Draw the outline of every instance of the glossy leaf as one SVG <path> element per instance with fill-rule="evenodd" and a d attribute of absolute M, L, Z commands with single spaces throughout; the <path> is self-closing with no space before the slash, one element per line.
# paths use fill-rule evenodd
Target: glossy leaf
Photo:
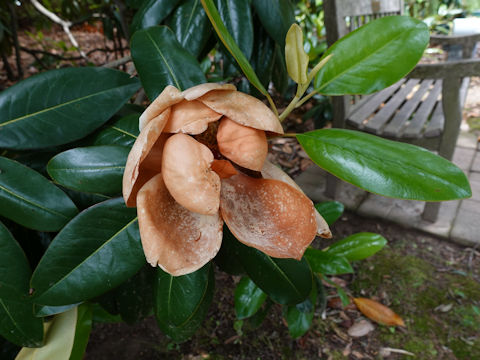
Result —
<path fill-rule="evenodd" d="M 283 259 L 273 258 L 253 248 L 249 247 L 237 242 L 239 249 L 240 259 L 247 274 L 255 283 L 260 288 L 276 302 L 285 305 L 293 305 L 301 302 L 307 297 L 310 292 L 312 284 L 312 274 L 309 266 L 305 259 L 299 261 L 292 259 Z"/>
<path fill-rule="evenodd" d="M 276 45 L 275 49 L 274 58 L 274 63 L 272 71 L 272 80 L 276 90 L 282 94 L 283 94 L 287 91 L 289 79 L 288 73 L 286 69 L 286 65 L 285 60 L 283 54 L 283 50 L 281 50 L 279 45 Z"/>
<path fill-rule="evenodd" d="M 267 87 L 272 78 L 272 73 L 275 60 L 275 42 L 266 32 L 262 26 L 258 23 L 256 23 L 254 28 L 255 36 L 254 46 L 251 58 L 250 59 L 252 66 L 262 84 Z"/>
<path fill-rule="evenodd" d="M 388 140 L 372 135 L 356 131 L 341 129 L 323 129 L 296 135 L 298 140 L 306 152 L 316 164 L 343 180 L 373 193 L 396 198 L 430 201 L 440 201 L 466 198 L 471 196 L 471 190 L 465 174 L 456 166 L 445 159 L 417 146 Z"/>
<path fill-rule="evenodd" d="M 267 296 L 251 279 L 247 277 L 243 277 L 238 284 L 235 290 L 235 305 L 236 317 L 239 319 L 244 319 L 249 317 L 253 315 L 260 309 L 267 298 Z"/>
<path fill-rule="evenodd" d="M 316 210 L 320 213 L 327 223 L 328 225 L 332 225 L 336 221 L 338 220 L 343 213 L 344 209 L 344 205 L 337 201 L 327 201 L 316 204 L 315 205 Z"/>
<path fill-rule="evenodd" d="M 361 232 L 349 236 L 333 244 L 328 248 L 327 253 L 344 257 L 350 261 L 361 260 L 371 256 L 380 250 L 386 245 L 387 241 L 384 237 L 375 233 L 365 232 Z"/>
<path fill-rule="evenodd" d="M 72 304 L 60 306 L 51 306 L 34 304 L 34 310 L 35 316 L 39 317 L 43 317 L 50 316 L 62 313 L 67 311 L 81 304 L 82 303 L 74 303 L 76 304 Z"/>
<path fill-rule="evenodd" d="M 370 299 L 364 298 L 353 298 L 354 302 L 357 307 L 365 316 L 374 321 L 378 323 L 390 326 L 405 326 L 403 319 L 389 308 L 382 304 L 376 301 Z"/>
<path fill-rule="evenodd" d="M 329 48 L 321 59 L 333 53 L 333 56 L 319 72 L 315 79 L 315 90 L 322 94 L 329 95 L 358 94 L 368 94 L 385 88 L 395 83 L 408 73 L 419 61 L 429 41 L 429 30 L 425 23 L 419 20 L 404 16 L 389 16 L 372 21 L 342 38 Z"/>
<path fill-rule="evenodd" d="M 215 0 L 218 12 L 222 21 L 242 53 L 248 59 L 252 55 L 254 36 L 250 3 L 248 1 L 240 0 Z"/>
<path fill-rule="evenodd" d="M 34 301 L 39 304 L 50 305 L 64 305 L 86 300 L 99 295 L 117 286 L 137 272 L 145 263 L 145 259 L 141 245 L 135 208 L 126 208 L 121 197 L 103 202 L 85 210 L 69 223 L 55 238 L 47 250 L 37 267 L 32 276 L 31 285 L 34 290 Z"/>
<path fill-rule="evenodd" d="M 155 313 L 158 325 L 162 331 L 176 342 L 183 342 L 193 335 L 203 321 L 207 313 L 213 297 L 214 289 L 214 274 L 213 267 L 209 263 L 195 272 L 186 275 L 175 277 L 159 269 L 156 283 L 155 296 Z"/>
<path fill-rule="evenodd" d="M 10 219 L 19 224 L 28 228 L 41 231 L 56 231 L 62 228 L 71 218 L 77 214 L 78 210 L 68 196 L 44 177 L 35 171 L 15 161 L 0 156 L 0 215 Z"/>
<path fill-rule="evenodd" d="M 17 300 L 28 295 L 29 287 L 29 281 L 31 274 L 30 266 L 23 250 L 7 228 L 0 222 L 0 299 L 6 299 Z"/>
<path fill-rule="evenodd" d="M 304 256 L 308 261 L 313 271 L 321 274 L 330 275 L 336 275 L 349 273 L 353 273 L 353 270 L 347 259 L 341 256 L 329 254 L 327 252 L 312 248 L 308 248 L 305 252 Z"/>
<path fill-rule="evenodd" d="M 69 360 L 83 360 L 92 327 L 92 308 L 91 304 L 83 304 L 78 307 L 77 310 L 78 313 L 77 318 L 74 341 L 71 353 Z"/>
<path fill-rule="evenodd" d="M 220 269 L 225 272 L 232 275 L 240 275 L 245 274 L 242 264 L 239 257 L 239 248 L 237 245 L 238 242 L 225 224 L 223 227 L 223 237 L 221 247 L 214 259 L 215 262 Z"/>
<path fill-rule="evenodd" d="M 106 68 L 85 67 L 81 68 L 66 68 L 44 72 L 24 80 L 0 93 L 0 111 L 2 115 L 0 119 L 0 147 L 12 149 L 39 149 L 68 143 L 81 138 L 103 125 L 138 89 L 140 85 L 137 79 L 131 77 L 126 73 Z"/>
<path fill-rule="evenodd" d="M 290 0 L 254 0 L 252 3 L 262 24 L 270 35 L 279 45 L 283 54 L 283 50 L 285 47 L 285 43 L 286 35 L 290 27 L 295 21 L 294 12 L 294 8 Z"/>
<path fill-rule="evenodd" d="M 172 15 L 168 24 L 171 29 L 175 33 L 176 37 L 180 44 L 196 58 L 198 58 L 205 46 L 211 34 L 211 27 L 207 16 L 201 4 L 200 0 L 187 0 L 181 3 Z"/>
<path fill-rule="evenodd" d="M 47 166 L 47 170 L 51 178 L 61 185 L 78 191 L 108 195 L 113 195 L 120 194 L 122 190 L 122 180 L 126 162 L 130 148 L 122 146 L 106 145 L 101 146 L 96 146 L 70 149 L 57 155 L 51 159 Z"/>
<path fill-rule="evenodd" d="M 303 47 L 303 34 L 301 28 L 297 24 L 293 24 L 287 32 L 285 50 L 285 55 L 287 70 L 291 78 L 298 84 L 303 84 L 307 83 L 307 75 L 309 60 L 309 58 Z"/>
<path fill-rule="evenodd" d="M 206 79 L 196 59 L 182 47 L 171 30 L 164 26 L 150 28 L 136 32 L 132 37 L 131 46 L 132 57 L 144 88 L 148 96 L 151 100 L 155 99 L 167 85 L 172 85 L 181 90 L 206 82 Z"/>
<path fill-rule="evenodd" d="M 294 306 L 289 306 L 284 309 L 284 316 L 287 322 L 290 336 L 294 339 L 304 335 L 310 328 L 312 324 L 315 311 L 315 307 L 317 300 L 317 288 L 316 283 L 313 279 L 312 285 L 312 289 L 308 298 L 301 303 L 297 304 Z"/>
<path fill-rule="evenodd" d="M 139 118 L 140 114 L 134 113 L 123 117 L 114 123 L 110 126 L 104 129 L 98 133 L 93 141 L 93 145 L 117 145 L 121 146 L 132 147 L 135 141 L 139 134 Z"/>
<path fill-rule="evenodd" d="M 258 78 L 251 65 L 236 43 L 232 36 L 227 29 L 221 18 L 219 13 L 212 0 L 201 0 L 204 8 L 217 34 L 224 45 L 230 53 L 235 59 L 249 81 L 264 95 L 268 98 L 269 94 Z"/>
<path fill-rule="evenodd" d="M 142 5 L 137 11 L 133 17 L 130 29 L 131 34 L 134 34 L 136 31 L 147 28 L 151 26 L 159 25 L 169 14 L 173 10 L 180 0 L 145 0 Z"/>
<path fill-rule="evenodd" d="M 45 332 L 46 334 L 44 347 L 36 348 L 24 348 L 20 351 L 15 360 L 69 360 L 74 341 L 77 318 L 77 309 L 76 307 L 64 313 L 56 315 L 49 323 L 45 324 Z"/>

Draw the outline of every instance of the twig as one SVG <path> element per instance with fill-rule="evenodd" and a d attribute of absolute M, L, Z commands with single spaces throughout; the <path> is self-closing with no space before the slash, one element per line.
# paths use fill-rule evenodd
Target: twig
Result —
<path fill-rule="evenodd" d="M 20 47 L 20 49 L 32 55 L 37 54 L 43 54 L 45 55 L 54 57 L 60 60 L 68 61 L 79 60 L 83 59 L 83 57 L 79 56 L 72 57 L 68 57 L 53 53 L 44 50 L 34 49 L 29 49 L 24 47 Z M 105 49 L 101 48 L 97 48 L 89 51 L 85 54 L 88 56 L 95 52 L 111 52 L 114 50 L 107 48 Z"/>
<path fill-rule="evenodd" d="M 118 59 L 117 59 L 111 62 L 104 64 L 103 67 L 111 68 L 115 68 L 121 65 L 123 65 L 131 61 L 132 59 L 130 55 L 128 55 Z"/>
<path fill-rule="evenodd" d="M 79 52 L 82 58 L 88 61 L 86 54 L 81 50 L 78 43 L 73 35 L 70 30 L 72 24 L 70 21 L 66 21 L 62 19 L 55 14 L 51 12 L 36 0 L 31 0 L 31 2 L 38 11 L 49 18 L 49 19 L 58 24 L 61 25 L 64 31 L 68 35 L 69 39 L 72 44 Z"/>
<path fill-rule="evenodd" d="M 16 60 L 18 77 L 19 79 L 23 79 L 23 70 L 21 62 L 20 47 L 18 39 L 17 24 L 17 18 L 14 6 L 13 4 L 9 2 L 8 5 L 9 11 L 11 16 L 12 34 L 14 45 L 16 56 Z"/>

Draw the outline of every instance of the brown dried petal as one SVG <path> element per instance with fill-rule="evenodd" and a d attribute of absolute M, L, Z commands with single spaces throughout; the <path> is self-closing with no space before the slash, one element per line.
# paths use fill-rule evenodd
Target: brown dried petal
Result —
<path fill-rule="evenodd" d="M 281 181 L 269 179 L 254 179 L 240 173 L 227 179 L 222 179 L 221 196 L 221 214 L 228 227 L 238 240 L 247 245 L 254 247 L 271 256 L 281 258 L 293 258 L 300 259 L 306 249 L 315 237 L 316 231 L 315 210 L 310 200 L 299 191 Z"/>
<path fill-rule="evenodd" d="M 217 134 L 217 141 L 221 154 L 241 166 L 256 171 L 260 171 L 267 156 L 268 150 L 268 145 L 265 133 L 264 131 L 255 129 L 241 125 L 225 117 L 220 122 Z"/>
<path fill-rule="evenodd" d="M 222 91 L 214 90 L 197 99 L 215 111 L 228 117 L 232 120 L 242 125 L 262 130 L 283 134 L 283 130 L 278 118 L 275 115 L 263 102 L 251 96 L 238 91 Z"/>
<path fill-rule="evenodd" d="M 137 193 L 143 184 L 147 181 L 154 175 L 160 171 L 160 162 L 156 166 L 155 163 L 162 159 L 157 156 L 163 146 L 164 139 L 161 139 L 161 134 L 170 114 L 170 109 L 166 109 L 163 113 L 153 119 L 147 125 L 140 133 L 133 146 L 128 156 L 123 176 L 123 184 L 122 189 L 125 202 L 128 207 L 136 207 L 136 197 Z M 146 169 L 142 166 L 145 161 Z"/>
<path fill-rule="evenodd" d="M 221 245 L 223 222 L 218 213 L 213 215 L 203 215 L 189 211 L 176 202 L 165 187 L 161 173 L 157 175 L 144 185 L 138 194 L 138 218 L 142 244 L 147 261 L 153 266 L 158 266 L 173 276 L 179 276 L 196 271 L 213 258 L 217 253 Z"/>
<path fill-rule="evenodd" d="M 186 100 L 194 100 L 202 96 L 211 91 L 216 90 L 231 90 L 235 91 L 236 87 L 232 84 L 207 83 L 205 83 L 190 88 L 186 90 L 182 93 Z"/>
<path fill-rule="evenodd" d="M 238 172 L 231 163 L 230 161 L 226 160 L 214 160 L 211 165 L 211 168 L 214 172 L 218 174 L 221 179 L 228 178 L 232 176 L 237 174 Z"/>
<path fill-rule="evenodd" d="M 218 212 L 220 192 L 220 179 L 218 175 L 211 170 L 210 166 L 214 158 L 210 150 L 204 145 L 198 142 L 190 136 L 183 134 L 175 134 L 168 139 L 164 147 L 162 162 L 162 171 L 165 184 L 168 189 L 177 202 L 189 210 L 195 212 L 212 215 Z"/>
<path fill-rule="evenodd" d="M 183 94 L 176 88 L 170 85 L 168 85 L 162 92 L 145 110 L 141 115 L 139 119 L 139 127 L 140 131 L 154 118 L 160 114 L 166 109 L 175 104 L 183 100 Z"/>
<path fill-rule="evenodd" d="M 219 120 L 223 115 L 217 113 L 202 103 L 196 100 L 192 101 L 183 100 L 183 101 L 171 107 L 172 111 L 169 121 L 164 129 L 164 132 L 175 133 L 185 133 L 193 135 L 199 134 L 207 130 L 209 123 Z"/>
<path fill-rule="evenodd" d="M 298 185 L 291 177 L 280 168 L 267 160 L 265 160 L 263 167 L 261 171 L 263 178 L 270 179 L 275 179 L 286 183 L 292 186 L 303 193 L 305 192 L 301 189 Z M 323 238 L 331 238 L 332 236 L 331 232 L 327 223 L 319 213 L 315 210 L 315 214 L 317 225 L 317 235 Z"/>

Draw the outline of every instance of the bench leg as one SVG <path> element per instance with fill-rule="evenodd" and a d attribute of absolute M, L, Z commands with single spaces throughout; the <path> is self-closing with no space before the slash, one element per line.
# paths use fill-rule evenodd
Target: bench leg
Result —
<path fill-rule="evenodd" d="M 428 202 L 425 204 L 425 208 L 422 214 L 422 219 L 431 222 L 435 222 L 437 219 L 441 203 L 439 202 Z"/>

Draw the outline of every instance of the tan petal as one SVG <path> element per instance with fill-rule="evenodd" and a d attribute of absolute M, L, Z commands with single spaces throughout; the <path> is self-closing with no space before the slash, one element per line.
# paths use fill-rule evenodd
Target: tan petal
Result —
<path fill-rule="evenodd" d="M 278 118 L 275 115 L 265 104 L 256 98 L 238 91 L 219 91 L 215 90 L 206 94 L 198 99 L 215 111 L 228 117 L 232 120 L 242 125 L 262 130 L 283 134 L 283 130 Z"/>
<path fill-rule="evenodd" d="M 230 161 L 226 160 L 214 160 L 211 165 L 211 169 L 218 174 L 221 179 L 228 178 L 232 176 L 237 174 L 238 172 L 231 163 Z"/>
<path fill-rule="evenodd" d="M 132 148 L 128 156 L 123 176 L 123 184 L 122 189 L 125 202 L 128 207 L 136 207 L 136 196 L 138 191 L 144 183 L 161 170 L 161 163 L 155 164 L 162 158 L 157 155 L 161 153 L 165 138 L 161 138 L 162 131 L 168 119 L 170 113 L 170 109 L 166 109 L 163 113 L 159 115 L 149 122 L 145 128 L 141 131 Z M 145 169 L 143 165 L 146 165 Z"/>
<path fill-rule="evenodd" d="M 154 118 L 160 114 L 166 109 L 175 104 L 183 100 L 183 94 L 176 88 L 170 85 L 168 85 L 162 92 L 145 110 L 141 115 L 139 119 L 139 127 L 140 131 Z"/>
<path fill-rule="evenodd" d="M 267 156 L 268 150 L 268 145 L 265 133 L 264 131 L 241 125 L 225 117 L 220 122 L 217 133 L 217 141 L 221 154 L 241 166 L 256 171 L 260 171 Z"/>
<path fill-rule="evenodd" d="M 193 135 L 199 134 L 207 130 L 209 123 L 219 120 L 223 115 L 217 113 L 202 103 L 196 100 L 192 101 L 183 100 L 183 101 L 172 106 L 172 112 L 169 120 L 164 129 L 165 132 L 174 133 L 185 133 Z"/>
<path fill-rule="evenodd" d="M 220 249 L 222 238 L 222 230 L 223 222 L 218 213 L 213 215 L 203 215 L 189 211 L 176 202 L 165 187 L 161 174 L 157 174 L 141 188 L 138 194 L 138 218 L 142 244 L 147 261 L 153 266 L 158 266 L 173 276 L 178 276 L 190 273 L 199 269 L 214 257 Z"/>
<path fill-rule="evenodd" d="M 211 164 L 214 158 L 212 152 L 204 145 L 187 135 L 183 134 L 175 134 L 168 139 L 164 147 L 162 162 L 162 171 L 165 184 L 168 189 L 177 202 L 189 210 L 202 214 L 207 214 L 211 215 L 218 212 L 220 192 L 220 179 L 218 175 L 210 169 Z"/>
<path fill-rule="evenodd" d="M 299 191 L 281 181 L 269 179 L 254 179 L 240 173 L 222 181 L 221 194 L 221 214 L 228 227 L 238 240 L 249 246 L 254 247 L 271 256 L 282 258 L 293 258 L 300 259 L 306 249 L 315 237 L 316 231 L 315 210 L 311 201 Z"/>
<path fill-rule="evenodd" d="M 202 96 L 211 91 L 216 90 L 236 90 L 236 87 L 232 84 L 207 83 L 205 83 L 190 88 L 184 91 L 183 90 L 183 95 L 186 100 L 194 100 Z"/>
<path fill-rule="evenodd" d="M 286 183 L 295 188 L 303 193 L 303 191 L 291 177 L 280 168 L 267 160 L 265 160 L 263 167 L 261 171 L 262 177 L 268 179 L 275 179 Z M 315 214 L 317 225 L 317 235 L 324 238 L 331 238 L 332 236 L 331 232 L 327 223 L 319 213 L 315 210 Z"/>

